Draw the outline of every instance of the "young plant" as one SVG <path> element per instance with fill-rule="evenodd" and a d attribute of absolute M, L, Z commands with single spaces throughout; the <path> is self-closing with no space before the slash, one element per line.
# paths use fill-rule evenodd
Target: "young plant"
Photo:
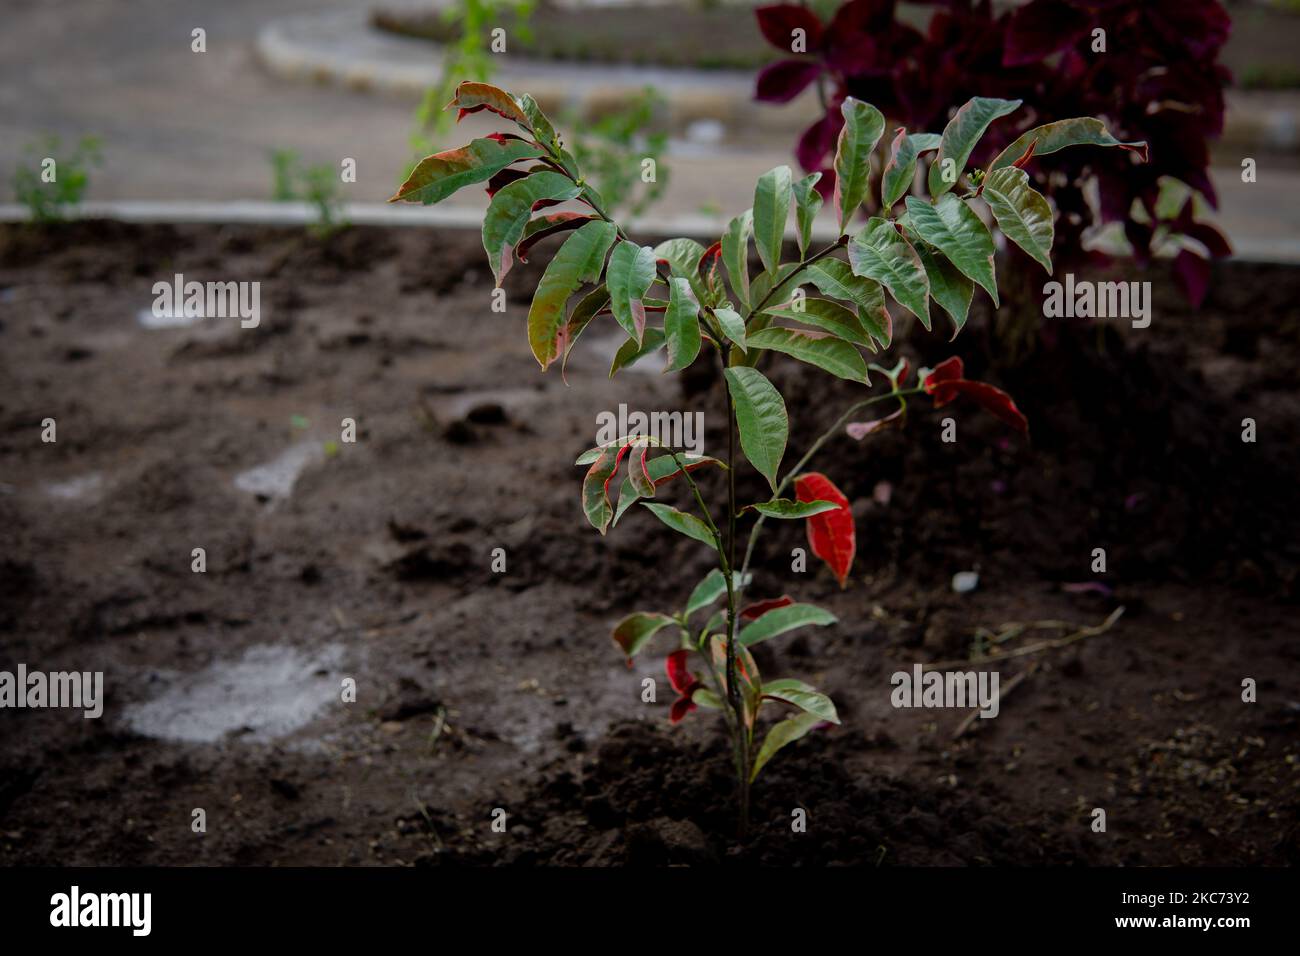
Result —
<path fill-rule="evenodd" d="M 721 711 L 731 739 L 742 834 L 747 823 L 750 785 L 777 751 L 822 725 L 840 722 L 831 699 L 802 681 L 761 676 L 749 649 L 799 628 L 835 623 L 832 613 L 787 597 L 746 602 L 755 543 L 765 520 L 803 520 L 811 548 L 846 587 L 856 549 L 851 505 L 828 476 L 806 470 L 818 451 L 844 427 L 856 438 L 902 421 L 911 397 L 924 396 L 937 407 L 967 397 L 1025 434 L 1029 425 L 1008 395 L 991 385 L 967 380 L 957 357 L 912 375 L 906 360 L 886 368 L 863 357 L 890 348 L 895 322 L 885 295 L 929 328 L 931 298 L 960 331 L 978 285 L 997 303 L 993 237 L 980 212 L 994 220 L 1006 237 L 1048 267 L 1053 235 L 1051 211 L 1022 168 L 1025 159 L 1075 145 L 1120 146 L 1097 120 L 1069 120 L 1030 131 L 994 159 L 985 175 L 963 179 L 966 161 L 991 122 L 1019 107 L 1018 101 L 973 98 L 940 134 L 895 132 L 877 214 L 850 235 L 856 212 L 867 197 L 870 155 L 885 131 L 884 117 L 871 105 L 848 97 L 834 161 L 837 179 L 832 203 L 840 237 L 822 249 L 810 249 L 814 220 L 822 206 L 817 173 L 797 180 L 784 165 L 759 177 L 753 207 L 732 220 L 725 234 L 708 248 L 689 238 L 673 238 L 653 248 L 636 244 L 606 212 L 604 203 L 533 98 L 466 81 L 451 102 L 461 116 L 486 109 L 513 123 L 517 131 L 498 133 L 422 160 L 391 201 L 435 203 L 469 184 L 485 183 L 490 198 L 481 233 L 497 284 L 542 238 L 566 234 L 537 287 L 527 318 L 528 341 L 542 369 L 565 361 L 585 328 L 608 315 L 627 334 L 610 374 L 662 349 L 675 372 L 712 353 L 721 364 L 728 429 L 727 458 L 685 456 L 638 432 L 583 452 L 582 509 L 602 535 L 638 502 L 671 529 L 709 548 L 717 566 L 697 585 L 677 613 L 636 612 L 617 623 L 612 638 L 629 663 L 661 632 L 674 638 L 666 673 L 678 696 L 670 711 L 674 723 L 698 707 Z M 864 388 L 863 396 L 788 469 L 781 471 L 790 426 L 784 399 L 759 367 L 778 351 Z M 737 500 L 736 472 L 742 455 L 769 485 L 770 498 L 744 504 Z M 655 500 L 659 487 L 681 476 L 690 491 L 693 506 L 685 511 Z M 721 511 L 708 503 L 694 473 L 719 468 L 726 491 Z M 931 153 L 929 200 L 903 196 L 921 157 Z M 759 714 L 767 704 L 794 711 L 760 735 Z M 783 260 L 790 206 L 795 210 L 798 259 Z M 861 411 L 882 402 L 895 410 L 877 421 L 853 421 Z M 738 547 L 741 521 L 751 522 L 743 553 Z M 885 389 L 867 395 L 874 371 Z M 751 241 L 762 269 L 750 270 Z M 610 495 L 625 458 L 627 472 Z M 577 209 L 552 211 L 561 202 Z"/>
<path fill-rule="evenodd" d="M 982 164 L 1028 128 L 1079 115 L 1101 117 L 1120 139 L 1149 141 L 1152 161 L 1136 168 L 1125 155 L 1087 152 L 1042 163 L 1043 144 L 1026 168 L 1036 188 L 1052 199 L 1062 268 L 1074 269 L 1088 258 L 1084 236 L 1108 225 L 1120 230 L 1141 266 L 1163 248 L 1175 252 L 1174 271 L 1192 304 L 1199 305 L 1207 291 L 1211 260 L 1231 254 L 1223 234 L 1197 216 L 1218 202 L 1209 175 L 1209 141 L 1223 132 L 1224 88 L 1231 75 L 1217 60 L 1230 28 L 1229 16 L 1218 0 L 1038 0 L 1014 5 L 945 0 L 936 3 L 923 32 L 899 15 L 895 0 L 851 0 L 826 11 L 787 2 L 758 7 L 755 13 L 764 36 L 786 56 L 758 74 L 756 98 L 782 104 L 815 85 L 824 112 L 801 134 L 794 151 L 804 169 L 825 171 L 822 188 L 830 188 L 834 176 L 827 165 L 842 124 L 840 105 L 845 96 L 871 100 L 891 119 L 910 128 L 937 128 L 971 93 L 1024 98 L 1026 111 L 980 145 L 972 160 Z"/>
<path fill-rule="evenodd" d="M 49 222 L 62 219 L 65 209 L 81 202 L 89 182 L 89 167 L 101 163 L 100 142 L 96 137 L 82 137 L 71 152 L 63 152 L 60 138 L 52 135 L 27 145 L 25 155 L 27 162 L 19 164 L 14 170 L 12 184 L 16 198 L 28 208 L 32 221 Z"/>
<path fill-rule="evenodd" d="M 305 201 L 316 209 L 316 221 L 308 228 L 317 237 L 326 238 L 348 225 L 343 217 L 338 172 L 328 164 L 306 165 L 294 150 L 278 149 L 271 152 L 273 199 L 277 201 Z"/>

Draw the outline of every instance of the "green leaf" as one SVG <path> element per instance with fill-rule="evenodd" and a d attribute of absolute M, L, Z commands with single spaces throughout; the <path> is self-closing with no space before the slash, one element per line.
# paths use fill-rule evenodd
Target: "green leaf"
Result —
<path fill-rule="evenodd" d="M 1105 147 L 1119 147 L 1137 153 L 1145 160 L 1147 156 L 1147 145 L 1145 141 L 1123 142 L 1114 138 L 1099 119 L 1091 118 L 1074 118 L 1041 125 L 1024 133 L 997 155 L 989 167 L 990 172 L 1011 165 L 1027 152 L 1031 142 L 1035 142 L 1034 157 L 1051 154 L 1065 148 L 1080 145 L 1089 145 Z"/>
<path fill-rule="evenodd" d="M 753 214 L 751 209 L 731 220 L 726 233 L 722 238 L 722 258 L 728 274 L 731 287 L 740 303 L 747 311 L 750 307 L 750 287 L 748 267 L 748 251 L 749 241 L 753 234 Z"/>
<path fill-rule="evenodd" d="M 1022 101 L 980 97 L 974 97 L 961 107 L 945 127 L 938 153 L 929 170 L 928 185 L 932 197 L 937 197 L 952 189 L 963 172 L 969 156 L 991 122 L 1018 109 Z M 943 175 L 944 160 L 952 160 L 953 182 L 945 182 Z"/>
<path fill-rule="evenodd" d="M 562 337 L 565 341 L 562 365 L 562 376 L 567 365 L 568 357 L 582 332 L 596 315 L 609 302 L 609 294 L 604 283 L 597 286 L 581 299 L 569 315 Z"/>
<path fill-rule="evenodd" d="M 891 144 L 889 157 L 882 171 L 881 186 L 882 204 L 886 212 L 908 192 L 914 180 L 917 161 L 916 143 L 913 137 L 909 136 L 904 128 L 899 127 Z"/>
<path fill-rule="evenodd" d="M 700 350 L 701 340 L 698 316 L 698 304 L 691 291 L 690 284 L 684 279 L 675 276 L 671 280 L 671 295 L 665 315 L 665 332 L 669 363 L 665 371 L 678 371 L 687 367 L 694 361 Z"/>
<path fill-rule="evenodd" d="M 721 709 L 724 705 L 724 703 L 717 693 L 706 687 L 699 686 L 692 692 L 692 701 L 697 705 L 709 709 Z"/>
<path fill-rule="evenodd" d="M 727 592 L 726 580 L 721 570 L 715 568 L 696 586 L 689 598 L 685 609 L 684 616 L 689 618 L 692 614 L 712 604 Z"/>
<path fill-rule="evenodd" d="M 653 249 L 656 258 L 665 260 L 669 263 L 671 274 L 688 280 L 697 301 L 706 301 L 706 292 L 700 278 L 700 265 L 706 250 L 700 243 L 688 238 L 676 238 L 661 243 Z"/>
<path fill-rule="evenodd" d="M 782 701 L 793 705 L 823 721 L 840 724 L 837 712 L 829 697 L 800 680 L 787 678 L 763 683 L 761 690 L 764 697 Z"/>
<path fill-rule="evenodd" d="M 713 535 L 704 521 L 693 515 L 666 505 L 643 501 L 642 505 L 651 511 L 667 526 L 680 533 L 703 543 L 716 550 L 717 544 Z"/>
<path fill-rule="evenodd" d="M 926 152 L 938 149 L 942 142 L 942 135 L 933 133 L 917 133 L 909 135 L 909 139 L 912 141 L 915 151 L 918 156 Z"/>
<path fill-rule="evenodd" d="M 742 450 L 753 466 L 767 479 L 775 495 L 778 470 L 788 437 L 789 420 L 784 402 L 776 388 L 757 370 L 746 367 L 731 367 L 724 371 L 729 391 L 734 405 Z"/>
<path fill-rule="evenodd" d="M 839 259 L 825 259 L 807 268 L 806 279 L 825 295 L 854 303 L 863 329 L 883 347 L 888 347 L 892 339 L 892 320 L 886 307 L 883 289 L 877 281 L 854 273 L 850 265 Z"/>
<path fill-rule="evenodd" d="M 508 140 L 501 142 L 486 138 L 474 140 L 466 146 L 432 155 L 420 161 L 389 202 L 436 203 L 467 185 L 486 181 L 506 167 L 519 160 L 541 156 L 543 152 L 535 145 L 522 140 Z"/>
<path fill-rule="evenodd" d="M 656 273 L 656 261 L 654 252 L 651 248 L 624 241 L 618 243 L 610 257 L 606 278 L 613 315 L 619 323 L 640 346 L 644 338 L 646 315 L 643 300 L 654 281 Z"/>
<path fill-rule="evenodd" d="M 999 227 L 1006 236 L 1042 265 L 1049 275 L 1053 272 L 1050 256 L 1054 237 L 1054 224 L 1052 210 L 1046 199 L 1029 185 L 1027 172 L 1013 166 L 1006 166 L 989 173 L 984 180 L 980 194 L 988 204 Z"/>
<path fill-rule="evenodd" d="M 554 153 L 559 153 L 561 149 L 558 137 L 553 125 L 531 95 L 525 94 L 519 98 L 519 106 L 527 118 L 527 124 L 540 143 Z"/>
<path fill-rule="evenodd" d="M 615 628 L 611 635 L 614 641 L 630 661 L 658 631 L 665 627 L 678 624 L 672 617 L 660 613 L 638 612 L 623 619 Z"/>
<path fill-rule="evenodd" d="M 801 258 L 805 257 L 810 244 L 814 221 L 823 204 L 822 196 L 815 187 L 823 175 L 819 172 L 814 172 L 793 183 L 793 193 L 796 210 L 796 220 L 798 228 L 797 240 Z"/>
<path fill-rule="evenodd" d="M 482 231 L 483 244 L 498 287 L 512 265 L 513 250 L 520 240 L 537 203 L 546 200 L 564 201 L 576 197 L 581 189 L 567 177 L 553 171 L 540 171 L 510 183 L 495 193 L 484 216 Z"/>
<path fill-rule="evenodd" d="M 601 534 L 605 534 L 613 516 L 613 507 L 609 499 L 608 486 L 614 475 L 623 456 L 627 444 L 621 442 L 601 447 L 584 478 L 582 489 L 582 502 L 584 513 L 589 521 Z M 584 463 L 584 456 L 578 459 L 578 463 Z"/>
<path fill-rule="evenodd" d="M 804 736 L 823 720 L 813 714 L 805 712 L 780 721 L 772 726 L 765 738 L 754 761 L 750 774 L 751 783 L 770 760 L 780 749 Z"/>
<path fill-rule="evenodd" d="M 641 359 L 665 346 L 666 339 L 664 331 L 656 328 L 646 328 L 642 342 L 639 346 L 635 339 L 630 337 L 621 345 L 612 362 L 609 374 L 610 379 L 621 369 L 634 364 Z"/>
<path fill-rule="evenodd" d="M 940 255 L 924 242 L 919 242 L 915 247 L 930 282 L 930 293 L 935 301 L 951 318 L 955 327 L 954 336 L 964 327 L 973 297 L 974 284 L 946 258 Z"/>
<path fill-rule="evenodd" d="M 646 466 L 651 481 L 655 486 L 681 472 L 671 455 L 663 455 L 649 460 Z M 621 486 L 618 500 L 611 525 L 615 525 L 626 511 L 642 497 L 653 497 L 653 495 L 641 495 L 634 488 L 630 479 L 625 478 Z M 714 465 L 722 467 L 722 463 L 717 459 L 706 456 L 694 456 L 680 453 L 678 456 L 688 471 L 694 471 L 697 467 L 705 465 Z"/>
<path fill-rule="evenodd" d="M 781 251 L 792 195 L 792 174 L 789 166 L 779 166 L 763 174 L 757 182 L 753 210 L 753 222 L 755 242 L 761 260 L 769 273 L 775 271 L 780 264 Z"/>
<path fill-rule="evenodd" d="M 817 500 L 806 502 L 780 498 L 775 498 L 768 501 L 745 506 L 742 511 L 754 510 L 769 517 L 780 519 L 798 519 L 805 518 L 828 511 L 838 509 L 840 505 L 834 502 Z"/>
<path fill-rule="evenodd" d="M 865 361 L 853 345 L 826 332 L 773 327 L 753 332 L 748 339 L 751 348 L 763 348 L 782 352 L 802 361 L 816 366 L 840 378 L 863 383 L 867 382 L 867 370 Z"/>
<path fill-rule="evenodd" d="M 928 305 L 929 283 L 924 269 L 914 249 L 898 232 L 893 223 L 877 217 L 869 220 L 863 230 L 851 240 L 848 248 L 849 262 L 854 273 L 878 281 L 888 289 L 894 299 L 918 317 L 928 329 Z"/>
<path fill-rule="evenodd" d="M 714 313 L 725 336 L 744 352 L 747 350 L 745 322 L 743 318 L 734 310 L 727 308 L 716 308 Z"/>
<path fill-rule="evenodd" d="M 856 314 L 838 303 L 826 299 L 808 298 L 803 301 L 804 308 L 799 310 L 788 304 L 777 308 L 765 308 L 764 314 L 808 324 L 824 330 L 855 344 L 874 349 L 875 343 Z"/>
<path fill-rule="evenodd" d="M 983 287 L 991 297 L 996 307 L 1000 304 L 994 269 L 994 247 L 992 237 L 984 223 L 965 201 L 950 193 L 944 193 L 933 205 L 916 197 L 908 197 L 906 204 L 913 231 L 944 255 L 965 275 Z"/>
<path fill-rule="evenodd" d="M 838 139 L 834 162 L 836 177 L 834 196 L 840 232 L 844 232 L 853 215 L 866 197 L 871 174 L 870 157 L 884 130 L 884 118 L 876 108 L 851 96 L 844 99 L 840 109 L 845 122 Z"/>
<path fill-rule="evenodd" d="M 837 618 L 829 612 L 812 605 L 796 603 L 769 611 L 742 629 L 739 635 L 740 642 L 748 647 L 796 629 L 811 625 L 822 626 L 837 623 Z"/>
<path fill-rule="evenodd" d="M 565 241 L 547 267 L 533 298 L 528 317 L 528 334 L 533 353 L 544 370 L 564 353 L 565 309 L 568 300 L 584 282 L 599 281 L 606 253 L 615 237 L 616 228 L 611 222 L 593 221 L 582 226 Z"/>

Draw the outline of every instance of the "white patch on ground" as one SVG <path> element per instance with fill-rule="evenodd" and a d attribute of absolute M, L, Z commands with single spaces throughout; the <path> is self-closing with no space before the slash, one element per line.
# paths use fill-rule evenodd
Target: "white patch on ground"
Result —
<path fill-rule="evenodd" d="M 96 472 L 56 482 L 47 482 L 42 485 L 42 490 L 50 497 L 63 500 L 77 500 L 97 498 L 102 490 L 104 482 L 102 474 Z"/>
<path fill-rule="evenodd" d="M 151 309 L 140 309 L 137 314 L 137 321 L 141 327 L 152 330 L 189 327 L 197 324 L 205 318 L 201 315 L 187 315 L 183 309 L 180 314 L 174 314 L 169 311 L 162 314 L 157 314 Z"/>
<path fill-rule="evenodd" d="M 242 741 L 264 742 L 281 738 L 304 726 L 329 705 L 341 701 L 342 644 L 329 644 L 311 653 L 284 645 L 262 645 L 249 648 L 239 660 L 217 661 L 199 672 L 179 677 L 154 699 L 127 707 L 123 721 L 133 732 L 153 738 L 196 743 L 214 743 L 235 732 Z"/>
<path fill-rule="evenodd" d="M 240 473 L 234 477 L 235 487 L 246 492 L 272 499 L 287 499 L 291 495 L 294 485 L 302 473 L 309 465 L 324 459 L 325 453 L 321 442 L 301 442 L 287 449 L 273 460 Z"/>

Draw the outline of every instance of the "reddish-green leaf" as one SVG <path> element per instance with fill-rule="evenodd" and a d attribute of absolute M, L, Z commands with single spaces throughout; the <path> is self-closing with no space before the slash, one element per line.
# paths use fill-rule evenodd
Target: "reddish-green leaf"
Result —
<path fill-rule="evenodd" d="M 854 273 L 874 280 L 884 285 L 898 302 L 918 317 L 928 327 L 929 320 L 928 309 L 929 281 L 923 266 L 915 250 L 898 232 L 894 224 L 878 217 L 869 220 L 863 230 L 854 237 L 848 247 L 849 262 Z"/>
<path fill-rule="evenodd" d="M 514 246 L 520 242 L 533 210 L 542 202 L 557 202 L 571 199 L 578 195 L 579 187 L 567 177 L 553 171 L 542 171 L 507 185 L 495 194 L 484 216 L 482 228 L 482 239 L 494 276 L 495 284 L 499 286 L 511 267 Z"/>
<path fill-rule="evenodd" d="M 807 519 L 808 540 L 813 553 L 828 565 L 844 589 L 856 552 L 855 528 L 852 512 L 847 498 L 824 474 L 812 472 L 800 475 L 794 480 L 799 501 L 832 501 L 839 505 L 837 510 L 816 515 Z"/>
<path fill-rule="evenodd" d="M 1029 185 L 1027 172 L 1020 168 L 1009 166 L 989 172 L 981 186 L 981 195 L 988 204 L 1001 231 L 1041 265 L 1050 276 L 1052 270 L 1050 255 L 1054 237 L 1054 226 L 1052 210 L 1046 199 Z"/>
<path fill-rule="evenodd" d="M 845 122 L 839 136 L 834 161 L 835 180 L 834 197 L 840 231 L 844 232 L 853 215 L 866 197 L 870 179 L 870 157 L 885 128 L 883 115 L 874 107 L 850 96 L 845 98 L 840 108 Z"/>
<path fill-rule="evenodd" d="M 862 356 L 853 345 L 826 332 L 775 327 L 752 332 L 747 339 L 750 348 L 768 349 L 785 353 L 799 360 L 816 366 L 840 378 L 861 383 L 867 382 L 867 366 Z"/>
<path fill-rule="evenodd" d="M 612 633 L 612 638 L 626 657 L 630 666 L 631 660 L 657 632 L 665 627 L 675 625 L 676 621 L 670 617 L 661 613 L 638 612 L 625 618 L 617 625 Z"/>
<path fill-rule="evenodd" d="M 993 121 L 1018 109 L 1022 101 L 980 97 L 974 97 L 961 107 L 945 127 L 938 153 L 929 170 L 928 185 L 932 197 L 937 197 L 952 189 L 963 172 L 967 161 L 975 146 Z M 951 177 L 944 176 L 945 165 L 951 168 Z"/>
<path fill-rule="evenodd" d="M 515 249 L 515 257 L 521 262 L 526 262 L 532 249 L 538 242 L 562 232 L 574 230 L 597 217 L 581 213 L 563 211 L 533 218 L 526 225 L 523 236 Z"/>
<path fill-rule="evenodd" d="M 644 337 L 646 314 L 643 300 L 654 281 L 656 273 L 656 260 L 652 249 L 625 241 L 617 243 L 610 257 L 607 273 L 607 285 L 609 290 L 611 309 L 616 320 L 640 346 Z"/>
<path fill-rule="evenodd" d="M 613 516 L 613 506 L 609 498 L 608 485 L 616 473 L 629 444 L 620 442 L 602 448 L 585 476 L 582 489 L 582 500 L 584 512 L 588 521 L 604 536 Z"/>
<path fill-rule="evenodd" d="M 798 245 L 801 257 L 805 256 L 810 245 L 814 221 L 823 204 L 823 198 L 815 187 L 821 178 L 821 172 L 814 172 L 793 183 L 793 194 L 795 203 Z"/>
<path fill-rule="evenodd" d="M 474 81 L 463 81 L 457 88 L 449 107 L 458 107 L 458 121 L 467 114 L 487 109 L 530 130 L 528 119 L 521 107 L 511 94 L 490 84 Z"/>
<path fill-rule="evenodd" d="M 722 238 L 722 256 L 733 291 L 743 307 L 748 311 L 750 303 L 750 288 L 748 266 L 748 252 L 749 242 L 753 234 L 753 218 L 752 209 L 745 212 L 731 220 L 726 233 Z"/>
<path fill-rule="evenodd" d="M 840 723 L 835 707 L 829 697 L 802 681 L 787 678 L 764 682 L 761 689 L 763 697 L 788 703 L 821 720 L 836 724 Z"/>
<path fill-rule="evenodd" d="M 813 605 L 796 603 L 774 609 L 760 616 L 752 623 L 747 625 L 740 631 L 739 640 L 744 646 L 752 646 L 786 633 L 807 626 L 826 626 L 837 622 L 837 618 L 829 612 Z"/>
<path fill-rule="evenodd" d="M 808 324 L 824 330 L 845 340 L 872 349 L 876 347 L 872 338 L 863 327 L 858 315 L 835 302 L 826 299 L 808 298 L 803 301 L 801 310 L 788 303 L 778 307 L 769 307 L 764 310 L 764 314 Z"/>
<path fill-rule="evenodd" d="M 604 264 L 605 256 L 615 236 L 615 225 L 604 221 L 593 221 L 584 225 L 567 239 L 547 267 L 534 296 L 528 318 L 528 334 L 533 353 L 544 370 L 564 353 L 566 343 L 565 308 L 568 300 L 584 282 L 598 282 Z"/>
<path fill-rule="evenodd" d="M 751 783 L 777 752 L 787 745 L 801 738 L 824 721 L 814 714 L 805 712 L 780 721 L 772 726 L 765 738 L 754 761 L 749 778 Z"/>
<path fill-rule="evenodd" d="M 965 201 L 950 193 L 944 193 L 933 204 L 916 197 L 908 197 L 906 203 L 912 230 L 941 253 L 965 275 L 983 287 L 993 300 L 995 307 L 1000 305 L 994 270 L 994 247 L 991 234 L 983 222 Z M 928 306 L 925 312 L 919 314 L 928 318 Z"/>
<path fill-rule="evenodd" d="M 490 138 L 480 138 L 465 146 L 435 154 L 420 161 L 389 202 L 436 203 L 467 185 L 486 181 L 509 165 L 520 160 L 542 155 L 542 151 L 534 144 L 515 139 L 501 141 Z"/>
<path fill-rule="evenodd" d="M 1105 147 L 1119 147 L 1139 155 L 1145 162 L 1147 158 L 1147 143 L 1143 141 L 1131 142 L 1122 142 L 1114 138 L 1099 119 L 1091 118 L 1075 118 L 1046 124 L 1027 131 L 1005 148 L 989 166 L 990 172 L 1011 165 L 1027 152 L 1033 143 L 1033 158 L 1050 154 L 1065 148 L 1080 145 L 1089 145 Z"/>

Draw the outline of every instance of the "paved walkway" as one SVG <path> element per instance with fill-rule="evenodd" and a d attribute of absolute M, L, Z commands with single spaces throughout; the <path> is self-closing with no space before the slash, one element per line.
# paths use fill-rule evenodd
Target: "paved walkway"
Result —
<path fill-rule="evenodd" d="M 258 38 L 268 23 L 311 10 L 353 19 L 371 0 L 222 0 L 134 0 L 128 9 L 94 0 L 62 0 L 57 4 L 25 4 L 8 13 L 0 41 L 0 199 L 10 200 L 8 184 L 24 144 L 49 131 L 70 139 L 89 132 L 104 137 L 105 165 L 93 172 L 90 200 L 265 200 L 271 193 L 270 150 L 292 148 L 310 162 L 338 164 L 345 156 L 357 160 L 358 182 L 341 187 L 348 202 L 376 203 L 391 195 L 409 158 L 408 141 L 414 106 L 413 98 L 365 91 L 332 82 L 293 81 L 272 73 L 258 51 Z M 666 198 L 653 212 L 660 219 L 742 209 L 750 204 L 753 180 L 764 170 L 790 160 L 791 132 L 760 138 L 742 122 L 732 126 L 722 146 L 676 140 L 666 162 L 672 172 Z M 1300 257 L 1300 161 L 1293 152 L 1260 157 L 1259 183 L 1241 184 L 1234 148 L 1224 149 L 1226 165 L 1214 173 L 1222 195 L 1221 223 L 1243 251 L 1289 259 Z M 1262 113 L 1269 128 L 1283 136 L 1290 116 L 1282 105 Z M 489 121 L 472 116 L 454 136 L 461 141 L 494 128 Z M 198 26 L 207 30 L 207 53 L 191 52 L 191 31 Z M 481 191 L 472 190 L 454 199 L 465 210 L 482 204 Z M 735 96 L 720 82 L 717 95 Z"/>

